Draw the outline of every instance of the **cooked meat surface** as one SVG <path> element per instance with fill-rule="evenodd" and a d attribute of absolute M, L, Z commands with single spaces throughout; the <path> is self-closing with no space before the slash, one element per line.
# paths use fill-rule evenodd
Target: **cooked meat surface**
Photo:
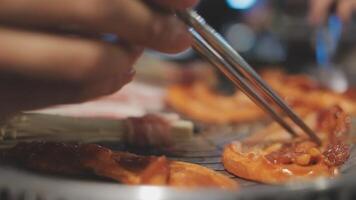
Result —
<path fill-rule="evenodd" d="M 237 187 L 237 183 L 229 178 L 214 171 L 198 165 L 183 162 L 171 161 L 164 156 L 141 156 L 125 152 L 116 152 L 104 147 L 93 144 L 71 144 L 47 142 L 33 142 L 31 143 L 20 143 L 16 146 L 10 149 L 1 152 L 0 157 L 0 161 L 11 163 L 41 172 L 63 175 L 95 175 L 112 179 L 124 184 L 167 185 L 181 187 L 217 187 L 227 189 L 233 189 Z"/>
<path fill-rule="evenodd" d="M 248 179 L 266 183 L 281 183 L 301 179 L 308 179 L 322 176 L 331 177 L 338 175 L 339 167 L 345 163 L 350 156 L 350 148 L 347 142 L 348 135 L 347 134 L 350 127 L 350 118 L 339 106 L 335 106 L 318 112 L 310 113 L 304 116 L 304 120 L 316 133 L 322 141 L 322 145 L 319 146 L 312 141 L 304 134 L 300 131 L 300 137 L 293 138 L 284 130 L 275 123 L 273 123 L 241 142 L 235 142 L 226 146 L 223 155 L 223 163 L 226 169 L 237 176 Z"/>

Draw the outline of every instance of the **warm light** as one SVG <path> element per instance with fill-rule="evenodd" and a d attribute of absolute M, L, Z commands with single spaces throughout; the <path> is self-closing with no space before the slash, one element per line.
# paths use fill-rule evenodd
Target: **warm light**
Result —
<path fill-rule="evenodd" d="M 248 9 L 252 7 L 256 2 L 258 0 L 226 0 L 227 3 L 230 8 L 237 9 Z"/>

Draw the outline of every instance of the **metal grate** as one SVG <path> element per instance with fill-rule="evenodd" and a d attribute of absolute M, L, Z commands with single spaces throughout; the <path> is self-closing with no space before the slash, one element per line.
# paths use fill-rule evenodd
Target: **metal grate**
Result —
<path fill-rule="evenodd" d="M 307 184 L 280 186 L 276 187 L 272 186 L 262 186 L 256 183 L 238 178 L 225 171 L 221 162 L 221 155 L 224 145 L 234 140 L 246 137 L 257 126 L 239 126 L 238 128 L 228 127 L 210 127 L 201 134 L 197 135 L 189 140 L 184 140 L 178 141 L 172 149 L 161 152 L 154 151 L 150 152 L 136 152 L 139 153 L 146 153 L 165 154 L 172 159 L 194 163 L 213 169 L 230 177 L 239 182 L 242 187 L 241 191 L 229 194 L 222 194 L 219 199 L 228 199 L 247 200 L 251 199 L 262 200 L 285 200 L 283 199 L 328 200 L 336 199 L 345 200 L 349 200 L 356 199 L 356 180 L 354 175 L 356 171 L 356 148 L 352 149 L 350 160 L 342 167 L 343 176 L 335 181 L 328 181 L 322 180 L 319 182 Z M 0 200 L 57 200 L 46 196 L 37 194 L 32 191 L 27 191 L 19 190 L 16 192 L 2 189 L 0 184 Z M 125 150 L 123 146 L 111 143 L 103 144 L 115 150 Z M 171 191 L 165 191 L 170 195 L 168 199 L 175 199 L 181 195 L 180 193 L 172 195 Z M 64 200 L 70 200 L 74 198 L 66 193 Z M 192 196 L 188 195 L 188 199 L 197 199 L 192 192 Z M 201 199 L 212 199 L 207 197 L 200 193 Z M 98 196 L 101 190 L 97 189 Z M 130 195 L 130 189 L 126 191 Z M 141 187 L 131 187 L 136 189 Z M 162 190 L 167 190 L 167 188 L 162 188 Z"/>

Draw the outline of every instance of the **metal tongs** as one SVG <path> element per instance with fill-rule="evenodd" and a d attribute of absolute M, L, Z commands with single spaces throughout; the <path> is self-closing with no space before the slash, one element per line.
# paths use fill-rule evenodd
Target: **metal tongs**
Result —
<path fill-rule="evenodd" d="M 210 26 L 206 22 L 198 13 L 192 10 L 187 10 L 183 11 L 178 11 L 177 16 L 187 24 L 190 28 L 189 30 L 195 40 L 194 41 L 193 48 L 227 76 L 231 81 L 255 103 L 267 113 L 286 130 L 294 137 L 299 136 L 296 132 L 278 113 L 270 103 L 276 106 L 284 113 L 310 137 L 313 141 L 319 145 L 321 144 L 321 140 L 317 136 L 303 121 L 270 87 L 236 51 L 227 43 L 225 39 Z"/>

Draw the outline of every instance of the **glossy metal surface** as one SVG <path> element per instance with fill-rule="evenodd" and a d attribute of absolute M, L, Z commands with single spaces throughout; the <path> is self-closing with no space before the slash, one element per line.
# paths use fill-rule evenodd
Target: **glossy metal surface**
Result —
<path fill-rule="evenodd" d="M 325 200 L 332 199 L 351 200 L 356 194 L 354 189 L 356 184 L 355 176 L 350 175 L 341 179 L 333 180 L 320 179 L 313 182 L 295 183 L 283 186 L 258 186 L 244 189 L 240 191 L 224 191 L 211 189 L 195 190 L 181 190 L 164 187 L 138 186 L 125 186 L 116 184 L 74 180 L 33 174 L 28 172 L 4 167 L 0 167 L 0 199 L 3 200 L 96 200 L 177 200 L 185 199 L 194 200 L 251 200 L 267 200 L 302 199 L 306 200 L 313 199 L 321 199 Z"/>

